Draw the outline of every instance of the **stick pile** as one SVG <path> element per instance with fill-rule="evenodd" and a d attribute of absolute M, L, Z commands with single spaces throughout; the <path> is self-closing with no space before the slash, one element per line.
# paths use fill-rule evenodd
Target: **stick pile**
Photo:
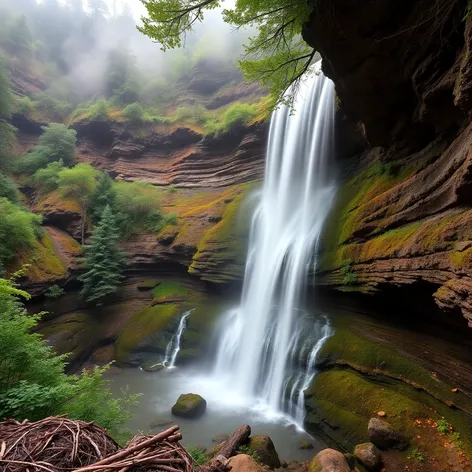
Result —
<path fill-rule="evenodd" d="M 177 425 L 153 436 L 136 436 L 123 449 L 102 429 L 92 423 L 70 420 L 64 417 L 51 417 L 32 423 L 26 421 L 20 423 L 11 419 L 0 423 L 0 472 L 152 472 L 156 471 L 167 472 L 193 472 L 198 468 L 186 451 L 178 442 L 182 438 Z"/>

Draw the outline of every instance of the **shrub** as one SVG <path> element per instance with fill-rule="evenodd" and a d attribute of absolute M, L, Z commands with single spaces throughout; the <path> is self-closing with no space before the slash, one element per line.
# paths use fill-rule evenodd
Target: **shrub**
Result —
<path fill-rule="evenodd" d="M 348 259 L 344 261 L 343 262 L 340 269 L 340 270 L 343 276 L 343 283 L 346 285 L 352 285 L 356 283 L 357 281 L 357 277 L 355 273 L 353 272 L 351 267 L 352 265 L 352 259 Z"/>
<path fill-rule="evenodd" d="M 227 108 L 219 120 L 214 119 L 207 122 L 206 130 L 206 134 L 215 136 L 230 132 L 235 128 L 242 125 L 248 125 L 259 113 L 259 107 L 257 103 L 256 104 L 236 103 Z"/>
<path fill-rule="evenodd" d="M 106 100 L 102 98 L 90 107 L 88 113 L 88 117 L 90 120 L 101 121 L 105 120 L 108 116 L 109 108 L 108 109 L 108 104 Z"/>
<path fill-rule="evenodd" d="M 175 112 L 174 121 L 177 122 L 188 121 L 200 125 L 204 125 L 210 117 L 210 113 L 203 105 L 197 105 L 192 107 L 178 107 Z"/>
<path fill-rule="evenodd" d="M 113 100 L 120 105 L 124 105 L 131 104 L 139 99 L 139 87 L 137 82 L 131 80 L 127 80 L 123 85 L 114 91 Z"/>
<path fill-rule="evenodd" d="M 64 100 L 59 100 L 53 97 L 45 92 L 42 92 L 36 96 L 36 103 L 35 107 L 36 109 L 45 113 L 50 117 L 55 120 L 62 121 L 69 115 L 72 110 L 72 105 L 68 102 Z"/>
<path fill-rule="evenodd" d="M 41 315 L 28 315 L 20 299 L 30 299 L 29 294 L 16 288 L 13 281 L 0 278 L 0 356 L 2 360 L 0 364 L 0 417 L 10 417 L 21 421 L 27 418 L 32 422 L 50 415 L 67 414 L 70 418 L 96 422 L 118 440 L 122 441 L 126 432 L 124 425 L 129 419 L 129 409 L 137 403 L 137 397 L 124 394 L 121 398 L 113 399 L 107 382 L 103 380 L 103 374 L 108 366 L 78 375 L 65 375 L 66 356 L 56 355 L 40 334 L 35 333 Z"/>
<path fill-rule="evenodd" d="M 6 175 L 0 172 L 0 198 L 3 197 L 9 200 L 14 203 L 18 203 L 18 188 L 15 182 L 10 178 Z"/>
<path fill-rule="evenodd" d="M 76 131 L 68 128 L 64 124 L 52 123 L 47 126 L 42 127 L 44 132 L 41 136 L 38 145 L 29 153 L 24 157 L 17 161 L 17 172 L 32 174 L 40 168 L 46 167 L 48 163 L 62 160 L 65 165 L 71 165 L 74 160 L 74 156 L 76 141 Z"/>
<path fill-rule="evenodd" d="M 0 265 L 4 266 L 7 263 L 14 257 L 16 249 L 23 246 L 31 247 L 34 243 L 38 234 L 39 226 L 42 220 L 40 216 L 32 213 L 16 205 L 5 198 L 0 198 Z"/>
<path fill-rule="evenodd" d="M 136 102 L 125 107 L 125 108 L 122 113 L 123 116 L 128 120 L 133 123 L 140 123 L 144 121 L 144 117 L 145 115 L 144 111 L 142 107 L 139 103 Z"/>
<path fill-rule="evenodd" d="M 32 100 L 28 97 L 26 96 L 16 100 L 16 111 L 21 114 L 28 116 L 34 111 L 34 104 Z"/>
<path fill-rule="evenodd" d="M 445 434 L 449 432 L 451 426 L 444 418 L 437 420 L 437 429 L 439 433 Z"/>
<path fill-rule="evenodd" d="M 64 291 L 61 287 L 56 284 L 54 284 L 49 287 L 44 294 L 47 299 L 52 300 L 56 299 L 63 295 Z"/>
<path fill-rule="evenodd" d="M 248 455 L 253 458 L 256 462 L 260 463 L 262 461 L 261 460 L 258 454 L 252 449 L 249 446 L 245 445 L 241 445 L 238 449 L 240 453 Z"/>
<path fill-rule="evenodd" d="M 176 225 L 178 220 L 177 214 L 174 212 L 169 212 L 165 217 L 165 224 L 172 225 Z"/>
<path fill-rule="evenodd" d="M 167 191 L 169 194 L 173 194 L 173 193 L 177 192 L 177 190 L 174 185 L 171 184 L 167 189 Z"/>
<path fill-rule="evenodd" d="M 33 184 L 37 189 L 41 193 L 45 192 L 46 193 L 52 191 L 58 187 L 60 179 L 59 175 L 63 168 L 63 164 L 62 160 L 61 160 L 48 164 L 47 167 L 37 170 L 33 175 L 31 179 Z"/>

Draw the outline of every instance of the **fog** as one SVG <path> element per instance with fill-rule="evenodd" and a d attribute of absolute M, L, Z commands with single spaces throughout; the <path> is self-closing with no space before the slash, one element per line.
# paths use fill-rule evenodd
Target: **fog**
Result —
<path fill-rule="evenodd" d="M 4 42 L 9 29 L 24 15 L 32 39 L 33 59 L 41 63 L 52 94 L 57 94 L 67 81 L 73 89 L 77 102 L 96 98 L 106 93 L 106 82 L 109 78 L 110 52 L 117 49 L 126 59 L 126 66 L 133 75 L 133 79 L 145 87 L 150 80 L 160 77 L 168 83 L 174 83 L 180 77 L 191 74 L 193 67 L 203 58 L 219 59 L 229 67 L 235 67 L 237 60 L 243 53 L 243 46 L 250 33 L 246 30 L 237 30 L 222 21 L 221 10 L 206 11 L 204 22 L 195 24 L 195 30 L 186 35 L 184 48 L 163 52 L 158 44 L 136 30 L 136 24 L 140 24 L 140 17 L 148 15 L 144 6 L 139 0 L 89 0 L 85 3 L 80 0 L 43 0 L 39 2 L 32 0 L 0 0 L 0 25 Z M 18 64 L 26 64 L 22 57 Z"/>

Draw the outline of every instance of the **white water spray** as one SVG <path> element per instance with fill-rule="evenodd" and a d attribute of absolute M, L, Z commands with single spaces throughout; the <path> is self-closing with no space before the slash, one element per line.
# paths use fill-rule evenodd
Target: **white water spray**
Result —
<path fill-rule="evenodd" d="M 324 318 L 317 321 L 310 336 L 306 336 L 306 325 L 297 331 L 298 306 L 304 295 L 308 270 L 314 259 L 317 243 L 334 195 L 334 188 L 329 171 L 329 160 L 333 157 L 334 88 L 332 83 L 321 74 L 314 74 L 301 84 L 295 99 L 293 115 L 284 105 L 273 114 L 270 127 L 264 185 L 259 205 L 253 217 L 241 305 L 227 316 L 220 339 L 214 373 L 221 379 L 229 376 L 231 388 L 248 401 L 266 404 L 272 412 L 280 412 L 283 408 L 283 401 L 288 395 L 297 412 L 289 411 L 299 419 L 303 412 L 303 393 L 313 377 L 315 358 L 324 341 L 330 334 L 329 324 Z M 305 341 L 311 342 L 304 372 L 297 373 L 291 364 Z"/>
<path fill-rule="evenodd" d="M 165 358 L 164 359 L 163 364 L 170 369 L 175 368 L 175 364 L 180 348 L 181 337 L 185 329 L 186 325 L 186 321 L 188 317 L 195 309 L 191 309 L 183 314 L 180 320 L 176 333 L 173 335 L 166 348 Z"/>

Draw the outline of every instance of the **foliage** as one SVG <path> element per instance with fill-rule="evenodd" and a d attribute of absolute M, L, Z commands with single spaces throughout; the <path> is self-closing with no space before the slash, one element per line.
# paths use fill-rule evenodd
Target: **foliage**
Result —
<path fill-rule="evenodd" d="M 137 81 L 131 80 L 127 80 L 122 86 L 115 90 L 113 97 L 113 100 L 117 103 L 123 105 L 130 104 L 138 100 L 139 96 L 139 85 Z"/>
<path fill-rule="evenodd" d="M 9 168 L 11 159 L 11 152 L 14 140 L 14 129 L 7 121 L 11 114 L 12 104 L 12 96 L 10 88 L 10 80 L 6 66 L 0 53 L 0 170 L 5 170 Z"/>
<path fill-rule="evenodd" d="M 106 206 L 109 205 L 116 215 L 117 211 L 117 193 L 113 185 L 113 180 L 108 173 L 103 172 L 99 174 L 96 187 L 91 196 L 90 203 L 92 211 L 92 218 L 95 223 L 99 221 Z"/>
<path fill-rule="evenodd" d="M 341 264 L 340 270 L 343 276 L 343 283 L 346 285 L 350 285 L 355 284 L 357 280 L 357 276 L 356 275 L 352 270 L 352 261 L 353 260 L 350 259 L 343 261 L 342 266 Z"/>
<path fill-rule="evenodd" d="M 15 103 L 15 108 L 17 112 L 26 116 L 29 116 L 34 110 L 34 104 L 32 100 L 27 96 L 23 96 L 25 97 L 19 98 L 17 99 Z"/>
<path fill-rule="evenodd" d="M 118 207 L 123 215 L 120 224 L 123 236 L 128 237 L 134 234 L 140 228 L 144 228 L 150 231 L 157 232 L 161 230 L 165 223 L 164 217 L 160 209 L 159 190 L 150 184 L 135 182 L 130 183 L 122 182 L 115 182 L 115 188 L 117 195 Z"/>
<path fill-rule="evenodd" d="M 421 462 L 421 463 L 425 462 L 425 458 L 421 452 L 416 449 L 414 449 L 411 454 L 412 456 L 417 462 Z"/>
<path fill-rule="evenodd" d="M 98 305 L 102 304 L 104 299 L 109 295 L 116 292 L 123 278 L 122 272 L 125 264 L 125 260 L 124 255 L 118 246 L 118 242 L 120 235 L 116 224 L 116 220 L 110 207 L 106 205 L 99 223 L 94 230 L 89 245 L 85 246 L 85 254 L 84 265 L 86 272 L 78 278 L 84 284 L 80 295 L 89 302 L 94 302 Z"/>
<path fill-rule="evenodd" d="M 31 57 L 33 49 L 33 42 L 31 32 L 28 26 L 26 18 L 24 15 L 20 15 L 15 18 L 13 18 L 9 25 L 9 29 L 7 35 L 7 39 L 5 43 L 5 47 L 11 54 L 20 59 L 28 59 Z"/>
<path fill-rule="evenodd" d="M 53 162 L 47 165 L 47 167 L 37 170 L 33 175 L 31 179 L 34 186 L 41 192 L 48 192 L 52 191 L 58 187 L 60 179 L 60 174 L 63 169 L 63 164 L 62 160 L 58 160 L 60 161 Z"/>
<path fill-rule="evenodd" d="M 139 103 L 136 102 L 126 106 L 122 113 L 123 116 L 128 120 L 133 123 L 139 123 L 143 121 L 144 119 L 144 111 L 142 107 Z"/>
<path fill-rule="evenodd" d="M 59 175 L 59 187 L 63 195 L 66 197 L 74 199 L 79 204 L 82 213 L 81 218 L 81 242 L 84 243 L 85 237 L 85 227 L 87 215 L 87 211 L 89 206 L 91 197 L 95 191 L 98 175 L 98 171 L 88 164 L 81 163 L 70 169 L 66 168 L 61 171 Z"/>
<path fill-rule="evenodd" d="M 44 294 L 47 299 L 52 300 L 56 299 L 58 298 L 64 294 L 64 292 L 63 288 L 56 284 L 49 286 L 48 288 Z"/>
<path fill-rule="evenodd" d="M 7 199 L 3 197 L 0 200 L 0 269 L 14 257 L 16 248 L 24 246 L 28 247 L 32 246 L 38 234 L 42 218 L 16 205 Z"/>
<path fill-rule="evenodd" d="M 177 190 L 173 184 L 172 184 L 168 186 L 167 191 L 170 194 L 176 193 L 177 191 Z"/>
<path fill-rule="evenodd" d="M 283 0 L 275 4 L 269 0 L 239 0 L 234 7 L 223 10 L 223 17 L 226 22 L 240 28 L 257 28 L 258 34 L 250 39 L 245 48 L 246 58 L 239 64 L 247 79 L 259 81 L 270 90 L 271 94 L 281 99 L 290 85 L 297 82 L 308 69 L 315 53 L 301 38 L 302 27 L 308 18 L 310 11 L 310 4 Z M 176 0 L 149 0 L 143 2 L 147 10 L 148 17 L 143 19 L 143 26 L 137 29 L 160 43 L 163 50 L 180 47 L 186 34 L 192 30 L 195 24 L 203 19 L 204 12 L 218 7 L 223 3 L 219 0 L 187 0 L 183 2 Z M 290 100 L 291 96 L 285 96 L 285 100 Z"/>
<path fill-rule="evenodd" d="M 240 453 L 248 455 L 253 458 L 256 462 L 260 463 L 261 461 L 260 457 L 259 456 L 256 451 L 255 451 L 247 445 L 240 445 L 238 449 Z"/>
<path fill-rule="evenodd" d="M 207 458 L 205 454 L 205 451 L 200 448 L 197 446 L 191 446 L 193 445 L 186 447 L 186 449 L 189 454 L 192 458 L 197 464 L 202 465 L 206 463 L 207 462 Z"/>
<path fill-rule="evenodd" d="M 5 198 L 9 200 L 14 203 L 18 203 L 19 200 L 18 195 L 18 188 L 15 182 L 10 178 L 6 175 L 0 172 L 0 198 Z"/>
<path fill-rule="evenodd" d="M 54 97 L 46 92 L 41 92 L 35 96 L 35 109 L 44 113 L 50 118 L 58 121 L 62 121 L 71 113 L 72 109 L 72 105 L 65 100 L 60 100 Z"/>
<path fill-rule="evenodd" d="M 64 371 L 66 357 L 56 355 L 40 335 L 34 332 L 40 319 L 40 315 L 28 315 L 20 299 L 30 299 L 29 294 L 16 288 L 12 280 L 0 279 L 0 417 L 12 417 L 21 421 L 27 417 L 31 422 L 48 416 L 67 413 L 71 418 L 92 421 L 107 429 L 116 439 L 121 439 L 124 432 L 124 425 L 129 418 L 128 408 L 136 404 L 136 396 L 125 396 L 119 399 L 113 400 L 107 384 L 101 377 L 106 368 L 97 369 L 91 372 L 80 375 L 66 375 Z"/>
<path fill-rule="evenodd" d="M 177 214 L 175 212 L 171 212 L 165 215 L 165 224 L 172 225 L 176 225 L 178 220 Z"/>
<path fill-rule="evenodd" d="M 88 113 L 88 118 L 91 120 L 101 121 L 105 120 L 108 116 L 109 111 L 108 104 L 106 100 L 102 98 L 90 107 Z"/>
<path fill-rule="evenodd" d="M 26 173 L 31 174 L 35 172 L 39 169 L 45 167 L 51 162 L 62 161 L 65 166 L 73 165 L 76 141 L 76 131 L 68 128 L 64 124 L 52 123 L 47 126 L 42 127 L 43 133 L 40 138 L 39 143 L 35 148 L 18 162 L 17 169 L 20 173 Z"/>
<path fill-rule="evenodd" d="M 221 118 L 217 120 L 213 120 L 207 123 L 206 130 L 207 134 L 212 135 L 218 135 L 229 132 L 238 126 L 247 125 L 256 117 L 258 113 L 257 104 L 249 104 L 236 102 L 226 109 Z"/>
<path fill-rule="evenodd" d="M 437 420 L 437 429 L 439 433 L 445 434 L 449 432 L 451 427 L 450 423 L 446 420 L 444 418 Z"/>

